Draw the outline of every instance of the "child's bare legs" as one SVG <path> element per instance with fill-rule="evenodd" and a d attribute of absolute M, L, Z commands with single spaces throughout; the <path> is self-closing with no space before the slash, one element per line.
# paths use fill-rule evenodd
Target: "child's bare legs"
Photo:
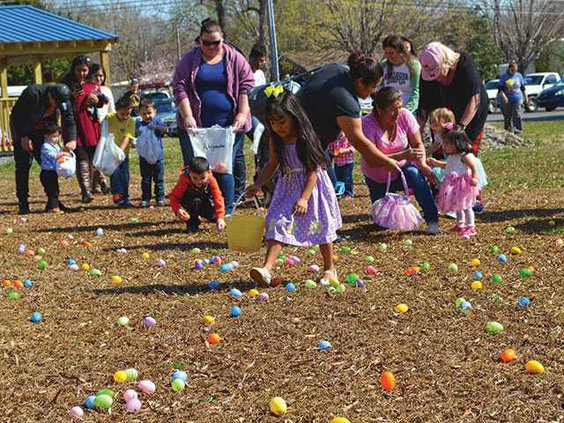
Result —
<path fill-rule="evenodd" d="M 272 241 L 267 241 L 267 250 L 265 260 L 263 264 L 263 267 L 270 272 L 282 249 L 282 245 L 279 241 Z"/>
<path fill-rule="evenodd" d="M 330 283 L 330 278 L 338 278 L 334 267 L 333 256 L 333 246 L 332 242 L 327 244 L 320 244 L 320 251 L 323 259 L 324 265 L 324 274 L 320 281 L 321 285 L 326 285 Z"/>

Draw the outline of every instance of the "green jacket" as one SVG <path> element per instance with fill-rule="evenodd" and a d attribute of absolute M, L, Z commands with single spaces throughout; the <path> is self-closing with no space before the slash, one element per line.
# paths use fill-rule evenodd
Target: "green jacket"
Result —
<path fill-rule="evenodd" d="M 421 65 L 417 59 L 414 59 L 412 66 L 410 77 L 411 87 L 411 95 L 408 103 L 403 106 L 412 113 L 418 108 L 419 100 L 419 85 L 421 69 Z M 381 62 L 384 72 L 384 78 L 382 82 L 382 86 L 385 86 L 385 76 L 387 68 L 387 60 L 385 59 Z"/>

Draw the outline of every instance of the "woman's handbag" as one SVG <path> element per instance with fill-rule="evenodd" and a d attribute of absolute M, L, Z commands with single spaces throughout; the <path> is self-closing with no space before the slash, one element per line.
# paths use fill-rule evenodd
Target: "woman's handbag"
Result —
<path fill-rule="evenodd" d="M 386 192 L 384 197 L 374 202 L 371 208 L 371 216 L 374 223 L 384 228 L 407 231 L 416 229 L 423 221 L 420 213 L 411 202 L 409 196 L 407 183 L 403 172 L 399 172 L 405 193 L 404 195 L 389 192 L 391 181 L 391 174 L 388 172 Z"/>

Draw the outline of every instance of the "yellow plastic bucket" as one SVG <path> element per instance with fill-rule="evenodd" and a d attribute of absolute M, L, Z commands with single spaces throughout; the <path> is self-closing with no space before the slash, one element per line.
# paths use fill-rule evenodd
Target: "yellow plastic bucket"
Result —
<path fill-rule="evenodd" d="M 258 203 L 255 198 L 255 204 L 257 207 L 257 215 L 233 215 L 227 219 L 227 237 L 229 249 L 241 252 L 251 252 L 259 250 L 262 246 L 262 242 L 265 230 L 265 218 L 259 210 Z M 236 213 L 234 208 L 233 213 Z"/>

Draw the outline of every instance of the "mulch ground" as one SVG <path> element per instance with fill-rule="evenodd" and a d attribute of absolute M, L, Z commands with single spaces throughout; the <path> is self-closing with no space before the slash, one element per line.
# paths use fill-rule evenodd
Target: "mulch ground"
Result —
<path fill-rule="evenodd" d="M 39 184 L 32 186 L 32 211 L 25 223 L 16 214 L 12 183 L 0 189 L 0 260 L 3 280 L 32 279 L 33 288 L 19 290 L 19 300 L 5 297 L 14 287 L 4 287 L 0 299 L 0 411 L 3 422 L 69 421 L 68 408 L 81 404 L 88 395 L 107 386 L 117 393 L 111 410 L 86 412 L 85 421 L 188 422 L 329 422 L 333 416 L 345 416 L 352 422 L 543 422 L 564 420 L 563 250 L 550 232 L 564 224 L 561 190 L 528 191 L 494 195 L 487 193 L 487 212 L 478 218 L 479 235 L 467 242 L 447 231 L 454 221 L 441 219 L 444 234 L 435 237 L 419 232 L 405 234 L 377 230 L 369 223 L 367 191 L 360 186 L 358 198 L 342 204 L 345 241 L 335 247 L 351 247 L 349 254 L 337 251 L 339 272 L 343 282 L 347 272 L 357 272 L 367 284 L 362 288 L 348 286 L 344 294 L 328 293 L 325 288 L 305 289 L 309 265 L 322 263 L 320 254 L 306 254 L 305 249 L 287 248 L 284 252 L 302 258 L 299 264 L 276 272 L 282 279 L 296 283 L 298 291 L 290 294 L 281 286 L 268 289 L 269 301 L 259 302 L 249 296 L 248 269 L 262 262 L 264 250 L 246 255 L 227 250 L 225 234 L 216 234 L 210 224 L 198 235 L 184 233 L 168 208 L 146 209 L 114 209 L 109 198 L 99 196 L 83 210 L 58 216 L 39 213 L 44 202 Z M 135 415 L 125 412 L 120 394 L 135 383 L 115 384 L 114 371 L 133 367 L 158 386 L 155 395 L 140 394 L 143 410 Z M 219 255 L 225 263 L 236 259 L 241 265 L 231 272 L 221 272 L 213 264 L 195 271 L 194 260 Z M 191 376 L 185 391 L 174 393 L 169 385 L 173 368 L 181 368 Z M 40 270 L 32 257 L 16 253 L 18 244 L 35 251 L 44 247 L 49 269 Z M 222 336 L 219 345 L 207 345 L 203 315 L 214 315 L 216 323 L 211 329 Z M 269 414 L 268 403 L 273 396 L 282 396 L 289 405 L 285 418 Z M 379 377 L 385 369 L 394 373 L 398 385 L 389 394 L 380 389 Z M 64 200 L 72 207 L 79 207 L 75 180 L 63 183 Z M 70 257 L 101 271 L 101 277 L 70 269 L 65 262 Z M 531 358 L 540 361 L 547 369 L 544 375 L 526 374 L 523 364 Z M 500 352 L 509 346 L 517 351 L 517 361 L 505 365 L 499 361 Z M 406 269 L 429 261 L 430 269 L 417 278 L 405 276 Z M 487 321 L 500 321 L 506 330 L 498 335 L 485 332 Z M 484 273 L 482 291 L 470 289 L 475 269 Z M 466 316 L 454 304 L 459 296 L 468 299 L 473 307 Z M 509 260 L 501 265 L 489 248 L 497 244 Z M 375 257 L 376 276 L 365 275 L 367 256 Z M 145 329 L 140 323 L 146 314 L 158 320 L 155 329 Z M 400 316 L 393 311 L 398 303 L 407 303 L 410 311 Z M 527 309 L 517 308 L 517 301 L 522 295 L 532 299 Z M 519 268 L 534 266 L 534 276 L 519 277 Z M 333 344 L 329 352 L 315 348 L 322 338 Z M 239 300 L 228 297 L 230 288 L 238 288 L 245 294 Z M 228 317 L 234 303 L 243 309 L 240 318 Z M 43 322 L 33 323 L 28 319 L 33 311 L 42 312 Z M 131 322 L 126 328 L 115 323 L 119 316 L 128 316 Z M 505 281 L 499 285 L 490 281 L 492 274 L 501 274 Z M 222 284 L 211 292 L 206 286 L 213 278 Z M 121 284 L 111 283 L 113 274 L 124 278 Z M 458 264 L 458 273 L 447 270 L 450 262 Z M 523 254 L 511 255 L 513 245 L 521 248 Z M 475 257 L 482 262 L 476 269 L 469 263 Z M 165 268 L 157 267 L 156 260 L 165 259 Z M 516 228 L 512 235 L 505 232 L 508 225 Z M 404 246 L 405 239 L 413 240 L 413 247 Z M 94 235 L 97 228 L 105 230 L 102 236 Z M 380 250 L 379 243 L 387 243 L 387 251 Z"/>

